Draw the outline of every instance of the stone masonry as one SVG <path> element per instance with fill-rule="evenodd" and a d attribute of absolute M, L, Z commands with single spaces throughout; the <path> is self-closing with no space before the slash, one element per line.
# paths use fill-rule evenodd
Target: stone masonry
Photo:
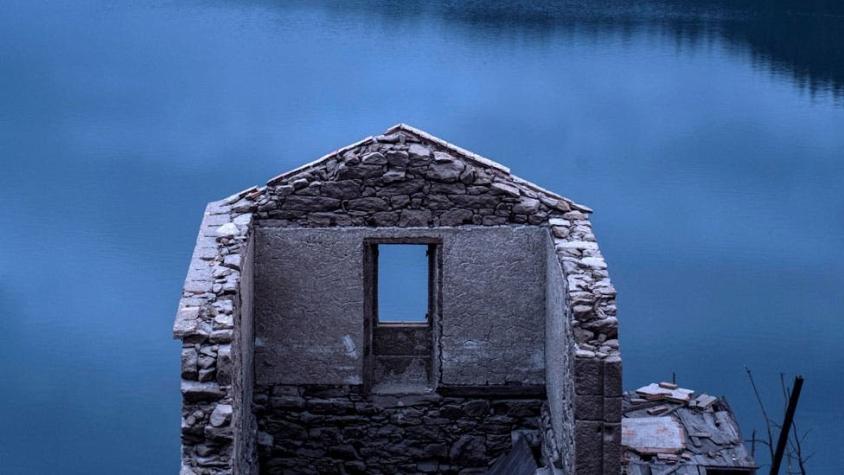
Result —
<path fill-rule="evenodd" d="M 256 393 L 256 404 L 259 421 L 259 448 L 262 471 L 310 474 L 376 474 L 413 473 L 484 474 L 489 461 L 509 450 L 514 433 L 526 437 L 533 446 L 540 444 L 539 417 L 543 400 L 526 398 L 516 399 L 443 397 L 433 394 L 412 396 L 374 395 L 362 394 L 358 387 L 275 386 L 271 388 L 260 388 Z"/>
<path fill-rule="evenodd" d="M 369 137 L 267 182 L 208 205 L 204 214 L 174 326 L 174 336 L 182 341 L 182 474 L 327 473 L 479 473 L 509 446 L 510 438 L 522 433 L 542 455 L 543 461 L 559 473 L 616 474 L 620 469 L 621 369 L 614 290 L 589 221 L 590 209 L 512 175 L 506 167 L 401 123 L 378 136 Z M 364 385 L 256 385 L 256 346 L 254 281 L 263 277 L 253 269 L 258 227 L 396 229 L 416 230 L 447 228 L 469 233 L 476 227 L 534 226 L 547 229 L 548 257 L 545 296 L 544 380 L 541 393 L 518 393 L 518 380 L 496 387 L 480 385 L 473 394 L 406 394 L 390 396 L 367 394 Z"/>

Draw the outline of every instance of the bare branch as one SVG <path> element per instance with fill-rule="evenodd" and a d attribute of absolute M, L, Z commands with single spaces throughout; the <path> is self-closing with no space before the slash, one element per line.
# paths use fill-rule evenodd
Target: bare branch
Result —
<path fill-rule="evenodd" d="M 753 378 L 751 370 L 745 366 L 745 369 L 761 411 L 766 424 L 768 443 L 767 445 L 769 449 L 771 460 L 774 458 L 773 447 L 774 446 L 771 425 L 771 419 L 770 419 L 763 403 L 757 387 Z"/>

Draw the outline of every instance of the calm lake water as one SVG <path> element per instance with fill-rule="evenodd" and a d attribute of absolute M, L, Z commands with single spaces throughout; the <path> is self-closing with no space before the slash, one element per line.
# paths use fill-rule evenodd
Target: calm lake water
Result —
<path fill-rule="evenodd" d="M 728 396 L 747 434 L 761 423 L 743 368 L 752 367 L 772 412 L 782 414 L 778 373 L 806 375 L 799 413 L 800 430 L 809 430 L 810 474 L 841 474 L 844 412 L 844 109 L 844 9 L 769 2 L 758 11 L 750 1 L 707 1 L 495 2 L 339 2 L 335 4 L 213 1 L 119 2 L 4 0 L 0 6 L 0 200 L 0 474 L 175 474 L 179 464 L 179 347 L 169 332 L 204 204 L 400 122 L 410 123 L 510 166 L 515 173 L 595 208 L 593 221 L 618 289 L 626 388 L 672 377 L 687 387 Z"/>

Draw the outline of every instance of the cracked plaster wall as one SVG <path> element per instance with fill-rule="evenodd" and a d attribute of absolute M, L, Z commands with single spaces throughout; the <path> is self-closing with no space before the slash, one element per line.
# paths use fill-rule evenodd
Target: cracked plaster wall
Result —
<path fill-rule="evenodd" d="M 544 384 L 545 373 L 544 334 L 547 230 L 536 227 L 502 226 L 498 227 L 425 228 L 315 228 L 258 227 L 256 235 L 255 329 L 256 333 L 255 363 L 257 384 L 361 384 L 363 375 L 363 324 L 364 314 L 363 243 L 365 238 L 386 237 L 433 237 L 442 239 L 443 257 L 442 319 L 436 322 L 435 333 L 440 331 L 441 383 L 452 385 Z"/>

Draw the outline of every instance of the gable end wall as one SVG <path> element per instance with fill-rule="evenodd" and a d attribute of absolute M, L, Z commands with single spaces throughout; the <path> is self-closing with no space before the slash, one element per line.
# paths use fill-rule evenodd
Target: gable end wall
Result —
<path fill-rule="evenodd" d="M 571 461 L 577 474 L 619 473 L 621 370 L 614 291 L 587 216 L 589 210 L 513 176 L 502 166 L 485 166 L 484 161 L 462 156 L 463 150 L 400 126 L 387 135 L 369 138 L 297 170 L 272 179 L 265 187 L 254 187 L 210 205 L 204 215 L 174 327 L 174 335 L 182 340 L 183 448 L 183 474 L 252 473 L 256 468 L 252 441 L 259 439 L 247 414 L 232 404 L 246 397 L 246 380 L 252 369 L 247 367 L 251 350 L 244 324 L 243 297 L 252 291 L 244 287 L 240 268 L 249 251 L 254 221 L 280 226 L 311 227 L 357 226 L 436 227 L 442 226 L 530 224 L 549 228 L 556 257 L 563 270 L 566 285 L 563 314 L 574 338 L 568 354 L 574 372 L 574 457 Z M 235 436 L 250 439 L 237 442 Z"/>

